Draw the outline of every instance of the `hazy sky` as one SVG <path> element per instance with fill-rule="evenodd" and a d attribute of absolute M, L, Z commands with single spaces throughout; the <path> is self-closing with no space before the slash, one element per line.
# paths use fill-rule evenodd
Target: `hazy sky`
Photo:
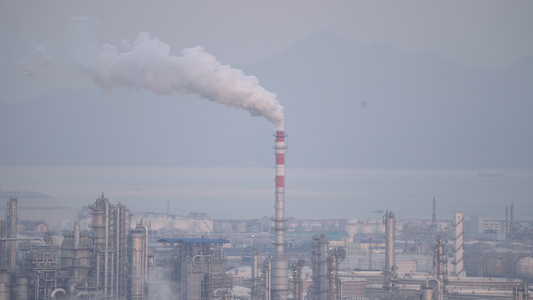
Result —
<path fill-rule="evenodd" d="M 78 61 L 86 56 L 91 46 L 100 46 L 106 42 L 118 46 L 123 39 L 135 40 L 140 31 L 147 31 L 171 47 L 172 54 L 178 54 L 181 49 L 201 45 L 222 63 L 238 66 L 254 63 L 278 53 L 294 43 L 314 33 L 329 30 L 346 39 L 367 43 L 376 42 L 388 42 L 401 51 L 416 52 L 433 51 L 444 57 L 468 66 L 487 69 L 502 68 L 524 57 L 533 55 L 533 1 L 400 1 L 396 2 L 384 1 L 230 1 L 1 1 L 0 10 L 0 101 L 25 101 L 54 88 L 91 86 L 92 82 L 78 72 Z"/>

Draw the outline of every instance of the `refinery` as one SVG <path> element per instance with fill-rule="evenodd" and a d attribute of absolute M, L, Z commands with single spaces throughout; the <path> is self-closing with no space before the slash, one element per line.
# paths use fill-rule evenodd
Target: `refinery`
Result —
<path fill-rule="evenodd" d="M 114 1 L 66 3 L 3 1 L 0 107 L 2 151 L 0 155 L 0 300 L 481 300 L 533 300 L 533 164 L 531 130 L 533 123 L 533 37 L 527 28 L 533 27 L 533 1 L 467 3 L 414 1 L 404 2 L 320 1 L 297 3 L 274 1 L 253 2 L 235 1 L 129 1 L 127 5 Z M 266 140 L 258 132 L 266 127 L 260 124 L 241 124 L 240 112 L 269 121 Z M 285 124 L 295 138 L 290 150 Z M 243 66 L 242 70 L 218 60 L 214 53 L 234 65 Z M 292 115 L 285 121 L 285 109 Z"/>
<path fill-rule="evenodd" d="M 275 131 L 275 168 L 274 211 L 271 218 L 248 220 L 218 220 L 198 211 L 185 216 L 150 213 L 134 213 L 121 203 L 115 204 L 102 194 L 73 220 L 68 230 L 54 232 L 44 223 L 35 224 L 34 229 L 21 231 L 17 211 L 19 199 L 15 197 L 8 198 L 0 229 L 0 300 L 81 299 L 169 299 L 191 300 L 224 299 L 263 300 L 291 299 L 300 300 L 385 299 L 530 299 L 533 282 L 533 221 L 515 220 L 515 204 L 505 206 L 505 220 L 492 220 L 487 217 L 472 217 L 466 220 L 461 212 L 437 218 L 436 202 L 433 198 L 433 215 L 426 220 L 401 219 L 392 210 L 379 211 L 379 217 L 363 219 L 296 219 L 285 216 L 285 131 Z"/>

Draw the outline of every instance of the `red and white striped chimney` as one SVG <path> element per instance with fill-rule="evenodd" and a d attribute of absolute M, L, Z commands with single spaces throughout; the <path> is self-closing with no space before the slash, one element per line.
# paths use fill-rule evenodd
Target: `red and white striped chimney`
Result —
<path fill-rule="evenodd" d="M 275 253 L 272 261 L 271 286 L 271 299 L 287 299 L 289 287 L 288 280 L 288 261 L 285 256 L 285 241 L 284 237 L 286 220 L 284 216 L 284 198 L 285 176 L 285 152 L 286 148 L 285 143 L 285 139 L 286 135 L 284 131 L 276 131 L 275 138 L 276 173 L 275 186 L 275 215 L 274 219 L 275 240 L 274 244 L 275 248 Z"/>

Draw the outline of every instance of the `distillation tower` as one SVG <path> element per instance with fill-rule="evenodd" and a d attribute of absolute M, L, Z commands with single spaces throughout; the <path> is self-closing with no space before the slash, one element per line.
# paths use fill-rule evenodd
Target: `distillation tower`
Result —
<path fill-rule="evenodd" d="M 394 248 L 395 248 L 394 242 L 395 224 L 395 216 L 393 212 L 387 210 L 383 218 L 383 222 L 385 226 L 385 264 L 383 270 L 383 276 L 384 280 L 383 287 L 384 291 L 389 292 L 393 291 L 395 288 L 396 267 L 395 262 Z"/>
<path fill-rule="evenodd" d="M 301 259 L 299 259 L 293 266 L 293 299 L 296 300 L 303 300 L 303 287 L 302 270 L 305 264 L 305 260 Z"/>
<path fill-rule="evenodd" d="M 148 291 L 146 285 L 148 273 L 148 257 L 147 253 L 148 247 L 148 230 L 142 223 L 137 225 L 135 229 L 130 231 L 128 237 L 128 246 L 127 250 L 128 254 L 128 262 L 129 270 L 127 278 L 127 299 L 134 300 L 145 299 Z"/>
<path fill-rule="evenodd" d="M 6 220 L 1 222 L 0 257 L 0 267 L 4 270 L 15 270 L 15 265 L 17 242 L 16 243 L 17 233 L 17 213 L 18 199 L 14 197 L 10 197 L 10 198 L 7 202 Z"/>
<path fill-rule="evenodd" d="M 311 256 L 312 282 L 308 292 L 308 299 L 313 300 L 338 300 L 342 299 L 342 295 L 341 282 L 339 276 L 339 265 L 346 257 L 346 249 L 342 247 L 330 249 L 326 234 L 322 234 L 313 236 L 312 246 L 313 248 Z M 294 299 L 297 299 L 302 296 L 297 294 L 295 289 Z"/>
<path fill-rule="evenodd" d="M 274 245 L 275 247 L 275 253 L 271 263 L 271 299 L 278 299 L 282 300 L 287 299 L 289 287 L 288 280 L 288 261 L 285 255 L 285 224 L 286 220 L 284 214 L 284 202 L 285 152 L 286 148 L 285 143 L 285 139 L 286 135 L 284 131 L 276 131 L 275 140 L 276 177 L 275 182 L 275 215 L 273 219 L 274 223 L 275 237 Z"/>
<path fill-rule="evenodd" d="M 453 253 L 453 263 L 452 261 L 453 268 L 452 275 L 459 277 L 465 277 L 466 275 L 464 268 L 463 253 L 464 255 L 463 240 L 463 213 L 456 212 L 454 216 L 453 226 L 454 234 L 453 240 L 454 244 Z"/>
<path fill-rule="evenodd" d="M 253 299 L 257 299 L 257 295 L 259 294 L 258 289 L 259 289 L 258 285 L 259 281 L 258 274 L 258 266 L 259 256 L 258 247 L 254 246 L 252 254 L 251 276 L 252 283 L 251 284 L 251 298 Z"/>
<path fill-rule="evenodd" d="M 328 276 L 327 253 L 328 242 L 327 238 L 325 234 L 321 234 L 320 236 L 313 236 L 312 246 L 313 250 L 311 255 L 312 271 L 312 283 L 310 288 L 309 295 L 310 299 L 317 300 L 327 300 L 329 283 L 328 285 Z"/>
<path fill-rule="evenodd" d="M 434 257 L 433 276 L 436 281 L 435 300 L 442 300 L 446 299 L 445 294 L 446 290 L 447 276 L 447 264 L 446 241 L 442 235 L 438 235 L 436 239 Z"/>
<path fill-rule="evenodd" d="M 121 204 L 114 206 L 110 204 L 107 198 L 103 195 L 93 203 L 89 205 L 92 217 L 92 221 L 91 225 L 94 235 L 94 242 L 93 259 L 96 266 L 95 275 L 95 285 L 99 293 L 104 297 L 115 296 L 126 296 L 127 246 L 127 238 L 129 227 L 129 212 L 125 206 Z"/>

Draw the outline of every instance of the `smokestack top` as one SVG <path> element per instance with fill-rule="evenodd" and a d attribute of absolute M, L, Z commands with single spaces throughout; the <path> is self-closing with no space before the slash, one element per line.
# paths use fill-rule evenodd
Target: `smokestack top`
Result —
<path fill-rule="evenodd" d="M 284 131 L 279 130 L 275 132 L 277 133 L 275 135 L 276 139 L 276 142 L 283 142 L 285 141 L 285 137 L 287 136 Z"/>

